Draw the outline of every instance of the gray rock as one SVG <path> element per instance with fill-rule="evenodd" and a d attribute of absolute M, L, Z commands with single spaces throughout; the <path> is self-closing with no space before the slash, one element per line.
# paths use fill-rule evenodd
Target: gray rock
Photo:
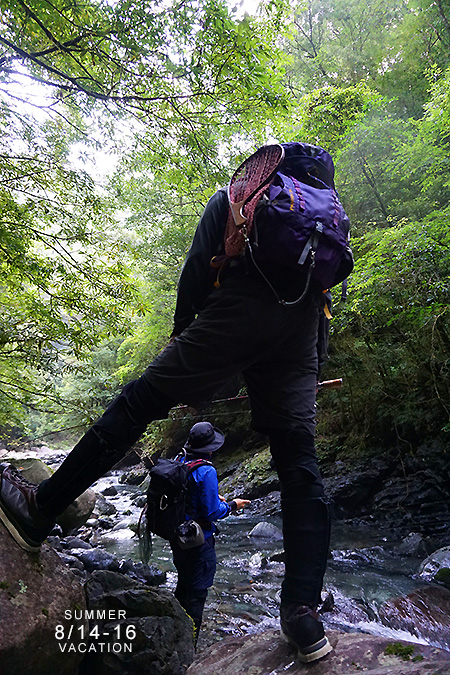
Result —
<path fill-rule="evenodd" d="M 277 551 L 272 554 L 268 558 L 270 562 L 280 562 L 284 563 L 285 561 L 285 554 L 284 550 L 280 551 Z"/>
<path fill-rule="evenodd" d="M 103 654 L 98 653 L 90 654 L 83 664 L 80 675 L 112 675 L 117 673 L 147 675 L 183 675 L 193 660 L 194 655 L 192 635 L 192 622 L 171 593 L 164 590 L 156 590 L 120 574 L 105 571 L 93 573 L 86 585 L 89 610 L 119 610 L 125 613 L 125 618 L 118 622 L 113 623 L 97 622 L 100 631 L 112 633 L 120 627 L 123 643 L 128 630 L 131 636 L 132 652 L 107 653 Z"/>
<path fill-rule="evenodd" d="M 128 517 L 123 518 L 117 523 L 113 526 L 112 530 L 115 531 L 128 528 L 132 525 L 136 524 L 136 518 L 131 516 L 126 516 Z"/>
<path fill-rule="evenodd" d="M 33 483 L 38 484 L 51 476 L 53 472 L 43 460 L 35 458 L 25 458 L 18 459 L 13 459 L 9 462 L 21 472 L 25 478 Z"/>
<path fill-rule="evenodd" d="M 380 637 L 359 633 L 347 633 L 343 634 L 332 631 L 327 633 L 334 650 L 324 658 L 312 664 L 301 664 L 295 660 L 295 655 L 291 647 L 281 639 L 277 631 L 268 631 L 256 635 L 225 639 L 212 645 L 205 654 L 198 656 L 188 670 L 186 675 L 272 675 L 287 672 L 291 675 L 351 675 L 363 672 L 368 675 L 448 675 L 450 661 L 448 652 L 427 646 L 395 641 Z"/>
<path fill-rule="evenodd" d="M 447 569 L 450 570 L 450 546 L 446 546 L 434 552 L 425 559 L 420 566 L 418 572 L 419 576 L 425 580 L 429 581 L 433 580 L 438 572 L 443 569 Z"/>
<path fill-rule="evenodd" d="M 146 505 L 147 501 L 147 497 L 144 493 L 144 495 L 140 495 L 136 497 L 133 501 L 133 503 L 136 507 L 141 508 L 142 508 Z"/>
<path fill-rule="evenodd" d="M 76 557 L 67 553 L 63 552 L 59 552 L 59 556 L 62 561 L 72 569 L 75 569 L 79 571 L 83 572 L 85 568 L 82 562 Z"/>
<path fill-rule="evenodd" d="M 129 559 L 120 562 L 119 571 L 121 573 L 129 576 L 133 579 L 151 586 L 157 586 L 165 582 L 167 577 L 166 573 L 156 566 L 156 565 L 138 562 Z"/>
<path fill-rule="evenodd" d="M 84 525 L 89 519 L 95 506 L 97 495 L 92 489 L 88 489 L 69 505 L 65 511 L 57 518 L 57 522 L 61 527 L 65 535 L 76 530 Z"/>
<path fill-rule="evenodd" d="M 101 491 L 101 494 L 105 496 L 113 496 L 118 494 L 117 488 L 113 485 L 110 485 Z"/>
<path fill-rule="evenodd" d="M 249 534 L 250 537 L 262 538 L 269 539 L 273 541 L 278 541 L 283 539 L 283 535 L 281 530 L 273 524 L 263 521 L 256 524 Z"/>
<path fill-rule="evenodd" d="M 104 595 L 109 595 L 121 590 L 139 587 L 140 583 L 120 573 L 108 570 L 99 570 L 92 573 L 86 585 L 87 600 L 89 605 L 94 605 L 99 598 Z"/>
<path fill-rule="evenodd" d="M 326 491 L 332 502 L 334 514 L 339 518 L 363 515 L 373 510 L 372 503 L 374 493 L 377 487 L 383 486 L 390 473 L 389 463 L 383 459 L 371 459 L 370 461 L 362 462 L 357 465 L 352 464 L 352 470 L 343 462 L 336 462 L 333 475 L 323 477 Z"/>
<path fill-rule="evenodd" d="M 98 522 L 98 518 L 94 516 L 87 520 L 85 524 L 87 528 L 93 528 L 97 526 Z"/>
<path fill-rule="evenodd" d="M 148 473 L 146 469 L 137 469 L 125 472 L 124 472 L 119 479 L 120 484 L 138 485 L 142 484 L 146 478 Z"/>
<path fill-rule="evenodd" d="M 115 527 L 115 522 L 112 518 L 100 517 L 97 522 L 97 526 L 103 529 L 107 530 L 111 530 Z"/>
<path fill-rule="evenodd" d="M 78 537 L 74 536 L 68 536 L 61 540 L 62 547 L 65 549 L 92 549 L 92 545 Z"/>
<path fill-rule="evenodd" d="M 120 563 L 117 558 L 111 554 L 103 550 L 97 548 L 93 548 L 89 550 L 83 549 L 72 549 L 68 551 L 69 554 L 74 556 L 81 561 L 88 572 L 92 572 L 95 570 L 105 570 L 118 571 Z"/>
<path fill-rule="evenodd" d="M 58 551 L 63 550 L 64 546 L 61 542 L 61 540 L 60 536 L 55 536 L 51 534 L 46 538 L 46 543 L 53 548 Z"/>
<path fill-rule="evenodd" d="M 427 554 L 426 545 L 423 538 L 421 534 L 417 533 L 411 533 L 406 536 L 398 547 L 396 547 L 394 552 L 398 555 L 408 557 L 422 557 Z"/>
<path fill-rule="evenodd" d="M 0 672 L 10 675 L 32 673 L 36 675 L 48 675 L 53 672 L 62 675 L 75 675 L 82 655 L 75 651 L 62 653 L 55 635 L 55 626 L 62 625 L 67 636 L 69 624 L 65 617 L 65 611 L 75 606 L 82 610 L 86 608 L 85 596 L 82 585 L 53 549 L 44 544 L 39 553 L 31 554 L 21 549 L 13 540 L 1 523 L 0 526 Z M 81 621 L 79 625 L 87 625 Z"/>
<path fill-rule="evenodd" d="M 104 494 L 98 494 L 94 512 L 100 515 L 105 516 L 113 515 L 117 512 L 117 508 L 102 495 Z"/>

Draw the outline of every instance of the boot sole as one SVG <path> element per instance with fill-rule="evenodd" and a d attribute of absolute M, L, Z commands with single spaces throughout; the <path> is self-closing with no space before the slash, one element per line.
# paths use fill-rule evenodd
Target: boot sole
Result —
<path fill-rule="evenodd" d="M 294 640 L 289 637 L 281 630 L 281 637 L 297 651 L 297 657 L 300 662 L 305 663 L 309 663 L 322 658 L 329 654 L 333 649 L 326 636 L 314 644 L 307 647 L 307 653 L 301 651 L 301 650 Z"/>
<path fill-rule="evenodd" d="M 0 504 L 0 519 L 10 534 L 19 546 L 23 549 L 29 552 L 38 552 L 40 549 L 40 544 L 34 542 L 30 542 L 25 539 L 22 533 L 18 530 L 16 526 L 10 518 L 8 514 Z"/>

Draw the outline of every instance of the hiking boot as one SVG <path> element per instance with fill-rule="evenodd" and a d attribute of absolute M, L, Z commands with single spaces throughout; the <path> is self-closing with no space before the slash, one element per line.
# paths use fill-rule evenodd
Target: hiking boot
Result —
<path fill-rule="evenodd" d="M 333 650 L 324 632 L 323 625 L 316 611 L 308 606 L 300 605 L 289 605 L 285 606 L 281 605 L 280 614 L 281 631 L 282 637 L 296 648 L 298 659 L 302 662 L 307 663 L 321 658 Z"/>
<path fill-rule="evenodd" d="M 37 486 L 24 478 L 21 473 L 12 466 L 0 464 L 0 518 L 12 536 L 23 549 L 34 552 L 39 550 L 40 546 L 54 527 L 54 523 L 44 516 L 40 511 L 36 503 Z"/>

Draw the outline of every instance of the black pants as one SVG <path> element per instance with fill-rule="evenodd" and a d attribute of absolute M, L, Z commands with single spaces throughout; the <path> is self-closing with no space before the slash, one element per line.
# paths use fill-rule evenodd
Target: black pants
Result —
<path fill-rule="evenodd" d="M 202 620 L 204 606 L 209 588 L 213 585 L 216 569 L 215 536 L 209 536 L 201 546 L 185 550 L 180 549 L 176 543 L 171 545 L 174 564 L 177 570 L 178 576 L 175 596 L 194 622 L 194 642 L 196 643 Z"/>
<path fill-rule="evenodd" d="M 52 477 L 40 485 L 37 502 L 49 517 L 54 517 L 117 462 L 136 441 L 151 421 L 166 417 L 169 409 L 177 403 L 195 404 L 207 400 L 235 374 L 242 373 L 247 386 L 252 412 L 252 426 L 269 435 L 282 489 L 283 524 L 286 554 L 286 575 L 282 589 L 282 600 L 314 605 L 318 601 L 327 557 L 328 541 L 328 518 L 314 447 L 317 358 L 318 299 L 312 294 L 300 304 L 292 306 L 279 305 L 264 281 L 257 277 L 236 277 L 229 279 L 209 296 L 205 307 L 191 325 L 150 364 L 141 377 L 129 384 L 75 447 Z"/>

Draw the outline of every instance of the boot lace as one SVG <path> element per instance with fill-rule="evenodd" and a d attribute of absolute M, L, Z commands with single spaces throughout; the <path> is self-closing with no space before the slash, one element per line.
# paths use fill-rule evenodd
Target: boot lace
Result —
<path fill-rule="evenodd" d="M 9 467 L 11 477 L 13 481 L 21 486 L 28 488 L 35 488 L 38 486 L 34 483 L 25 478 L 19 470 L 12 466 Z M 4 464 L 2 468 L 6 468 Z"/>

